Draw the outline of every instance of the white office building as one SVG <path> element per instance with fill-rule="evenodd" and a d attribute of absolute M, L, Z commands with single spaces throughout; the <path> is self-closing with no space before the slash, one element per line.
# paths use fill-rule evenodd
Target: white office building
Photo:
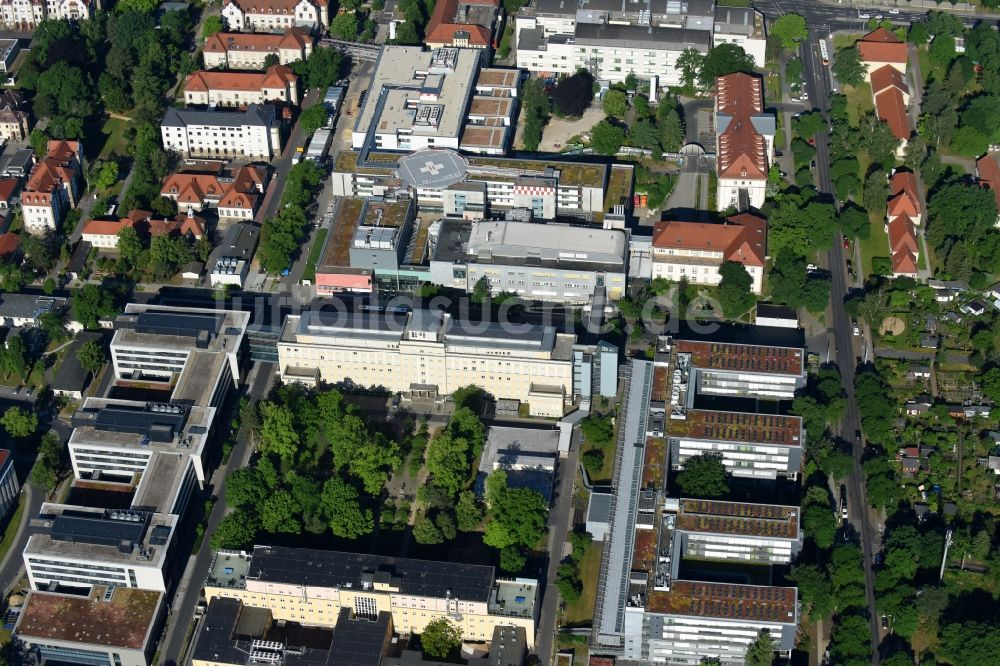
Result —
<path fill-rule="evenodd" d="M 168 108 L 161 123 L 161 135 L 165 149 L 176 152 L 186 157 L 239 158 L 259 159 L 269 161 L 281 150 L 280 128 L 272 104 L 252 104 L 244 111 L 221 111 Z"/>

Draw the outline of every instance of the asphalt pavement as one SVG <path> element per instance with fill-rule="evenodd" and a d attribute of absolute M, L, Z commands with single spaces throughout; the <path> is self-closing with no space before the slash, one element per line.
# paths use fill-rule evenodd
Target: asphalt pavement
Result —
<path fill-rule="evenodd" d="M 836 434 L 846 441 L 853 442 L 854 465 L 847 481 L 849 520 L 858 533 L 863 554 L 866 596 L 871 634 L 873 665 L 879 665 L 879 631 L 874 594 L 873 545 L 879 537 L 870 518 L 864 474 L 861 465 L 865 442 L 855 440 L 855 433 L 861 429 L 854 393 L 854 381 L 856 362 L 852 324 L 843 306 L 843 300 L 848 291 L 848 285 L 842 236 L 839 233 L 828 258 L 832 278 L 831 295 L 831 333 L 847 399 L 847 405 Z M 831 91 L 831 76 L 828 68 L 823 66 L 819 54 L 818 39 L 827 36 L 822 31 L 810 30 L 808 43 L 803 45 L 803 58 L 807 92 L 812 105 L 826 115 L 829 111 Z M 824 133 L 816 136 L 816 174 L 819 191 L 835 200 L 834 190 L 830 176 L 829 135 Z"/>
<path fill-rule="evenodd" d="M 211 480 L 212 494 L 217 497 L 200 547 L 196 554 L 189 558 L 171 605 L 167 622 L 166 635 L 160 646 L 160 664 L 171 666 L 186 663 L 183 658 L 188 648 L 188 631 L 194 619 L 195 609 L 201 596 L 202 584 L 207 575 L 212 556 L 210 538 L 227 512 L 225 497 L 225 480 L 231 471 L 245 466 L 252 452 L 247 431 L 241 428 L 236 444 L 226 465 L 217 469 Z M 248 395 L 251 401 L 257 401 L 262 398 L 271 386 L 275 368 L 274 364 L 262 363 L 256 366 L 256 376 L 247 378 L 252 381 Z"/>
<path fill-rule="evenodd" d="M 556 583 L 557 574 L 562 557 L 562 551 L 568 535 L 572 513 L 573 488 L 577 470 L 580 444 L 578 432 L 574 432 L 574 439 L 569 453 L 565 459 L 560 459 L 558 467 L 558 477 L 554 484 L 556 494 L 555 503 L 550 512 L 548 528 L 549 532 L 549 562 L 536 634 L 535 652 L 545 664 L 552 663 L 553 645 L 556 628 L 556 621 L 559 615 L 560 597 Z"/>
<path fill-rule="evenodd" d="M 842 31 L 867 32 L 867 19 L 861 19 L 859 14 L 866 13 L 873 17 L 879 15 L 896 23 L 906 23 L 922 20 L 931 9 L 953 13 L 969 26 L 979 20 L 997 21 L 998 15 L 977 11 L 964 11 L 946 4 L 918 7 L 916 3 L 888 0 L 871 0 L 867 2 L 845 2 L 839 3 L 833 0 L 755 0 L 754 7 L 765 14 L 768 19 L 774 20 L 787 13 L 795 13 L 803 16 L 810 29 L 825 29 L 831 32 Z M 899 13 L 893 14 L 888 13 L 894 9 Z"/>

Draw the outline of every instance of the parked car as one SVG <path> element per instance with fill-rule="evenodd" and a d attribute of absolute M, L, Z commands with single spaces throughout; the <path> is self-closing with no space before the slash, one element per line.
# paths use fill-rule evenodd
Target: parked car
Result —
<path fill-rule="evenodd" d="M 887 12 L 891 15 L 898 15 L 901 11 L 897 8 L 890 8 Z"/>
<path fill-rule="evenodd" d="M 860 13 L 859 15 L 859 19 L 861 19 L 866 20 L 871 18 L 871 15 L 867 13 Z"/>

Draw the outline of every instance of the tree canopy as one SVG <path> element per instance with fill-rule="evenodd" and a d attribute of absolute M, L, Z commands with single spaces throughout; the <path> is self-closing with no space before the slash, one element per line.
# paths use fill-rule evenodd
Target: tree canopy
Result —
<path fill-rule="evenodd" d="M 684 461 L 682 470 L 676 475 L 676 483 L 685 497 L 708 498 L 725 496 L 729 491 L 729 476 L 725 468 L 721 453 L 707 452 L 689 458 Z"/>
<path fill-rule="evenodd" d="M 444 617 L 440 617 L 428 622 L 420 636 L 421 648 L 426 655 L 439 659 L 446 658 L 461 645 L 462 635 L 461 629 Z"/>
<path fill-rule="evenodd" d="M 783 48 L 788 49 L 792 49 L 796 47 L 798 43 L 804 40 L 808 37 L 808 32 L 805 18 L 799 14 L 789 13 L 781 16 L 772 23 L 770 34 L 780 40 Z"/>
<path fill-rule="evenodd" d="M 561 116 L 580 117 L 589 106 L 594 96 L 593 86 L 594 82 L 593 76 L 585 70 L 581 70 L 571 76 L 562 78 L 558 81 L 552 92 L 551 98 L 556 110 Z"/>
<path fill-rule="evenodd" d="M 718 291 L 719 300 L 726 317 L 734 319 L 748 311 L 754 304 L 756 300 L 752 291 L 753 285 L 753 278 L 742 264 L 734 261 L 724 261 L 719 270 L 721 278 Z"/>

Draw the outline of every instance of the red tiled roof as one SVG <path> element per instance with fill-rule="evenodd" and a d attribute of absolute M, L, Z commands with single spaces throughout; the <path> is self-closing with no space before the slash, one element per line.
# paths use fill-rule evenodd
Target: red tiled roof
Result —
<path fill-rule="evenodd" d="M 870 76 L 872 91 L 876 94 L 888 88 L 893 87 L 897 88 L 905 94 L 909 94 L 909 90 L 906 84 L 904 75 L 896 68 L 890 65 L 886 65 L 873 71 Z"/>
<path fill-rule="evenodd" d="M 693 249 L 722 252 L 725 260 L 732 261 L 753 266 L 763 266 L 766 258 L 766 236 L 767 224 L 764 219 L 748 214 L 741 214 L 730 218 L 723 224 L 675 221 L 658 222 L 654 229 L 652 245 L 659 248 Z"/>
<path fill-rule="evenodd" d="M 264 175 L 254 166 L 243 166 L 234 174 L 232 182 L 224 183 L 215 174 L 197 174 L 177 173 L 167 176 L 161 188 L 161 195 L 175 197 L 179 203 L 205 205 L 207 199 L 219 199 L 219 205 L 225 205 L 225 201 L 233 201 L 236 194 L 244 194 L 256 201 L 256 195 L 263 190 Z"/>
<path fill-rule="evenodd" d="M 909 120 L 901 91 L 895 88 L 889 88 L 875 95 L 875 103 L 876 113 L 881 120 L 885 121 L 896 138 L 903 141 L 909 140 L 911 133 Z"/>
<path fill-rule="evenodd" d="M 13 196 L 18 184 L 18 179 L 14 178 L 5 178 L 0 180 L 0 201 L 9 202 Z"/>
<path fill-rule="evenodd" d="M 916 275 L 918 271 L 917 258 L 919 251 L 914 225 L 908 216 L 901 215 L 892 219 L 888 224 L 889 247 L 892 254 L 891 259 L 893 273 L 897 275 Z"/>
<path fill-rule="evenodd" d="M 199 70 L 189 75 L 185 81 L 184 92 L 208 92 L 213 90 L 256 91 L 273 88 L 283 88 L 290 82 L 298 79 L 288 66 L 274 65 L 264 73 L 256 72 L 236 72 Z"/>
<path fill-rule="evenodd" d="M 718 175 L 725 178 L 766 179 L 768 169 L 765 138 L 754 127 L 752 117 L 763 112 L 763 90 L 761 80 L 758 76 L 742 73 L 734 73 L 716 79 L 717 98 L 716 103 L 718 114 L 730 116 L 729 122 L 718 138 Z"/>
<path fill-rule="evenodd" d="M 0 235 L 0 256 L 5 257 L 16 252 L 20 244 L 20 236 L 17 234 L 12 232 L 8 232 Z M 0 461 L 0 468 L 2 468 L 2 461 Z"/>
<path fill-rule="evenodd" d="M 889 43 L 903 43 L 902 40 L 893 33 L 883 27 L 879 27 L 862 37 L 862 41 L 870 42 Z"/>
<path fill-rule="evenodd" d="M 987 154 L 979 158 L 976 163 L 978 176 L 981 185 L 988 187 L 994 194 L 998 209 L 1000 209 L 1000 166 L 992 155 Z"/>
<path fill-rule="evenodd" d="M 908 46 L 904 43 L 899 43 L 868 41 L 862 40 L 857 43 L 857 47 L 860 57 L 863 62 L 874 63 L 890 63 L 905 64 L 908 60 Z"/>
<path fill-rule="evenodd" d="M 454 23 L 458 8 L 460 4 L 472 4 L 492 6 L 496 7 L 499 3 L 495 0 L 438 0 L 438 1 L 426 27 L 425 43 L 442 43 L 449 44 L 453 41 L 455 32 L 464 31 L 469 34 L 468 41 L 471 46 L 488 47 L 491 42 L 490 28 L 474 24 Z"/>
<path fill-rule="evenodd" d="M 290 49 L 295 48 L 302 49 L 310 38 L 307 30 L 296 27 L 287 30 L 282 34 L 252 33 L 216 33 L 206 39 L 204 46 L 205 52 L 222 53 L 230 51 L 275 52 L 282 48 Z"/>
<path fill-rule="evenodd" d="M 897 171 L 889 180 L 891 196 L 888 203 L 887 217 L 891 219 L 900 215 L 907 215 L 912 218 L 922 215 L 915 175 L 911 172 L 905 171 Z"/>
<path fill-rule="evenodd" d="M 83 236 L 92 235 L 117 235 L 120 230 L 127 226 L 132 226 L 131 222 L 126 219 L 115 220 L 93 219 L 86 222 L 82 229 Z"/>
<path fill-rule="evenodd" d="M 155 219 L 149 211 L 134 209 L 125 217 L 118 220 L 109 220 L 93 219 L 85 223 L 82 233 L 86 235 L 115 235 L 125 227 L 135 228 L 139 232 L 154 237 L 174 234 L 185 235 L 189 232 L 197 238 L 202 237 L 205 233 L 205 219 L 193 215 L 179 214 L 173 218 Z"/>

